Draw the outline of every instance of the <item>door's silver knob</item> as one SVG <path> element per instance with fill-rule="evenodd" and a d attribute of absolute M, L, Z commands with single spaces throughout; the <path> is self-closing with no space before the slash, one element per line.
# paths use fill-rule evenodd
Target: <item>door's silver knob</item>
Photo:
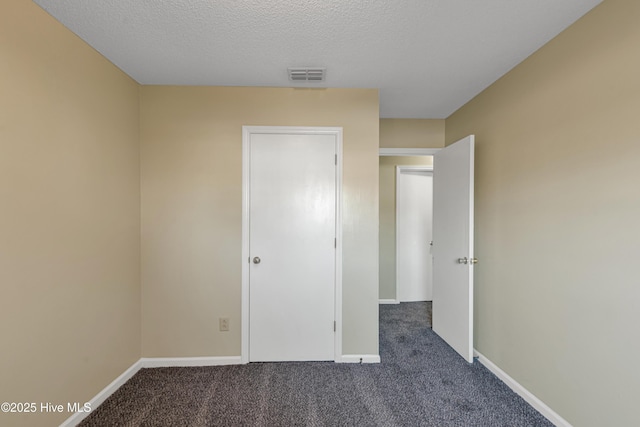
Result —
<path fill-rule="evenodd" d="M 463 257 L 465 258 L 458 258 L 458 263 L 461 264 L 468 264 L 469 261 L 467 257 Z"/>
<path fill-rule="evenodd" d="M 260 258 L 256 256 L 256 257 L 253 258 L 253 262 L 254 264 L 258 264 L 262 261 L 261 260 Z"/>
<path fill-rule="evenodd" d="M 473 264 L 477 264 L 478 263 L 478 259 L 476 258 L 471 258 L 469 261 L 469 263 L 473 265 Z"/>

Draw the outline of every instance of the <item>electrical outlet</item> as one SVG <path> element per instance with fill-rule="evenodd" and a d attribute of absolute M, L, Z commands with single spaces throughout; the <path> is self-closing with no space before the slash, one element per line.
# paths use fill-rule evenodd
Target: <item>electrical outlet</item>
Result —
<path fill-rule="evenodd" d="M 227 318 L 219 318 L 219 330 L 222 331 L 229 331 L 229 319 Z"/>

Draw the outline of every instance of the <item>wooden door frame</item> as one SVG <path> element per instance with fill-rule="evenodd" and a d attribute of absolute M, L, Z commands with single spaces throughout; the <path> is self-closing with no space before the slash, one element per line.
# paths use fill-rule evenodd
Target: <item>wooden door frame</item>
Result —
<path fill-rule="evenodd" d="M 249 333 L 249 272 L 250 266 L 249 259 L 250 255 L 249 250 L 250 238 L 249 233 L 250 209 L 250 140 L 252 134 L 289 134 L 312 135 L 335 135 L 336 139 L 337 166 L 336 171 L 336 239 L 335 262 L 335 293 L 334 316 L 336 324 L 334 339 L 334 360 L 338 362 L 342 361 L 342 222 L 343 131 L 343 127 L 300 127 L 278 126 L 243 126 L 242 165 L 242 285 L 241 312 L 241 363 L 249 363 L 249 348 L 250 344 Z"/>
<path fill-rule="evenodd" d="M 399 258 L 398 253 L 399 242 L 398 235 L 398 221 L 399 213 L 398 202 L 399 180 L 400 175 L 404 171 L 417 171 L 430 173 L 433 180 L 433 165 L 396 165 L 396 173 L 395 192 L 396 196 L 395 207 L 395 244 L 396 242 L 395 261 L 396 268 L 395 275 L 395 280 L 396 284 L 395 289 L 395 301 L 400 302 L 399 296 L 398 265 Z"/>

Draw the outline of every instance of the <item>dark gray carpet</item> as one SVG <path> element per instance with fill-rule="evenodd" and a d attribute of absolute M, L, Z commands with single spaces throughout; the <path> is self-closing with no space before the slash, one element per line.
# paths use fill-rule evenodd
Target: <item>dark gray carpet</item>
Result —
<path fill-rule="evenodd" d="M 301 363 L 253 363 L 246 365 L 191 368 L 158 368 L 141 370 L 89 416 L 81 425 L 88 426 L 430 426 L 438 427 L 455 426 L 553 426 L 478 362 L 469 365 L 431 331 L 427 320 L 430 307 L 427 303 L 404 303 L 399 305 L 384 305 L 380 307 L 380 342 L 381 364 L 358 365 L 327 362 Z"/>

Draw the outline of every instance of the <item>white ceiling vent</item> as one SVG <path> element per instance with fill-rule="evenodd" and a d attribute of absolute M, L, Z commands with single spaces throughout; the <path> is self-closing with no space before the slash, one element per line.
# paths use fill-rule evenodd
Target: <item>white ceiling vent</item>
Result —
<path fill-rule="evenodd" d="M 303 81 L 320 82 L 325 81 L 326 68 L 288 68 L 289 79 L 292 81 Z"/>

